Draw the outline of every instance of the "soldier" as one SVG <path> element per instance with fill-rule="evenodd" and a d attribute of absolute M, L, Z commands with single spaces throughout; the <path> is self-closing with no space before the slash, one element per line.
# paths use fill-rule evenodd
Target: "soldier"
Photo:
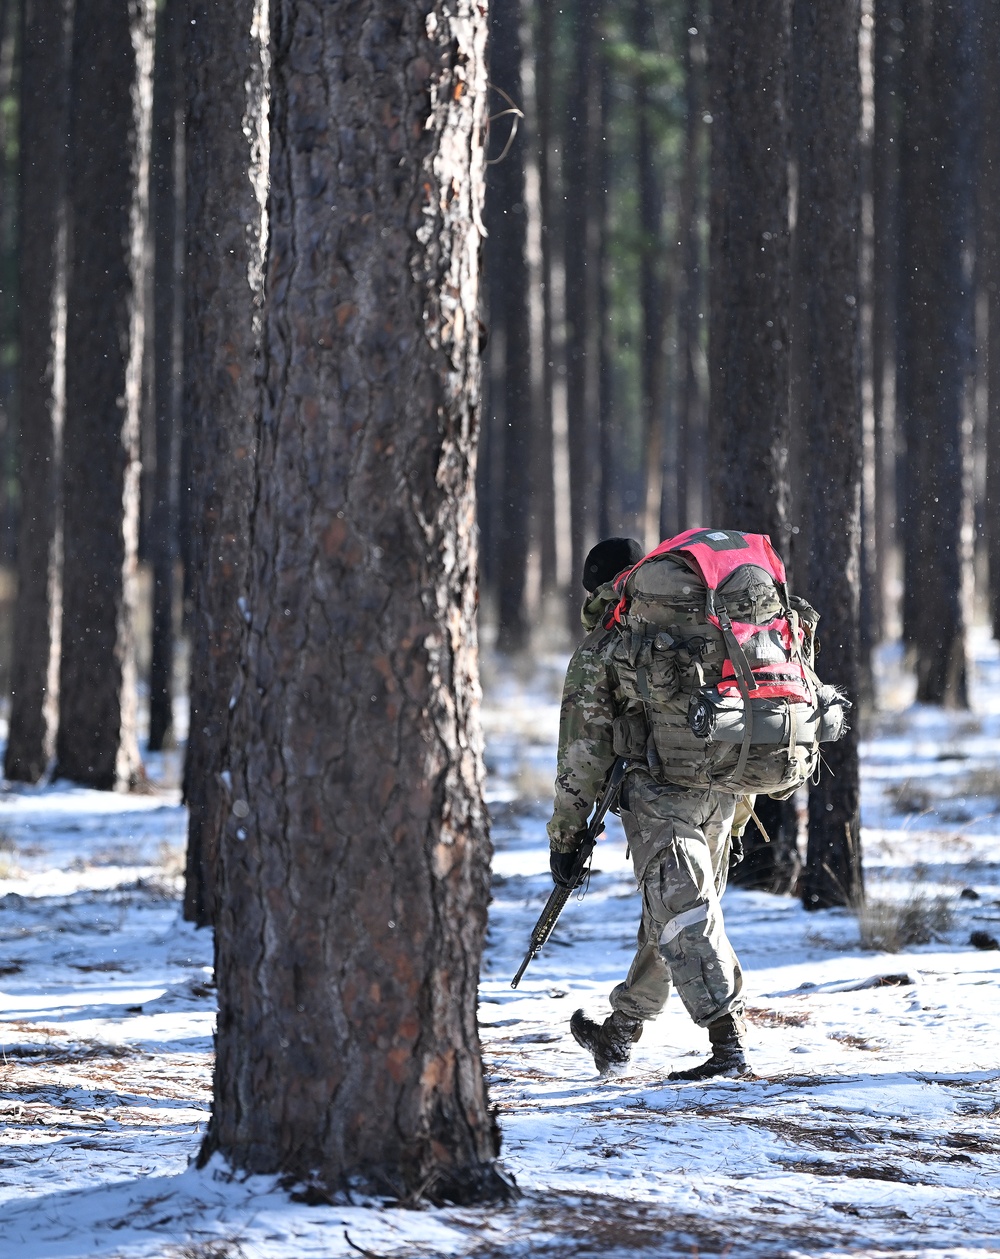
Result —
<path fill-rule="evenodd" d="M 740 836 L 750 814 L 746 803 L 729 793 L 679 787 L 654 776 L 641 761 L 631 761 L 621 794 L 620 811 L 643 901 L 636 950 L 627 978 L 610 993 L 611 1015 L 599 1024 L 577 1009 L 570 1022 L 574 1039 L 592 1054 L 599 1073 L 606 1074 L 625 1065 L 646 1021 L 658 1016 L 674 985 L 693 1020 L 708 1031 L 712 1056 L 698 1066 L 668 1075 L 676 1081 L 745 1074 L 742 970 L 724 929 L 720 900 L 731 864 L 743 858 Z M 642 547 L 634 539 L 610 538 L 595 546 L 585 561 L 583 584 L 589 595 L 581 616 L 588 633 L 568 665 L 562 700 L 554 810 L 549 826 L 551 874 L 556 885 L 566 886 L 571 877 L 573 858 L 590 811 L 615 760 L 614 724 L 645 723 L 641 705 L 629 703 L 603 653 L 609 638 L 601 619 L 619 597 L 612 582 L 644 556 Z"/>

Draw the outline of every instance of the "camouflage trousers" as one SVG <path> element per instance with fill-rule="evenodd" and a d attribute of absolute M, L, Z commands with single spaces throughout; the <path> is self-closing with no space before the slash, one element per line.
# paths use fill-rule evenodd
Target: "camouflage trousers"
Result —
<path fill-rule="evenodd" d="M 611 1007 L 631 1019 L 650 1020 L 660 1014 L 674 986 L 694 1022 L 703 1027 L 724 1015 L 742 1013 L 742 970 L 726 934 L 719 900 L 727 881 L 731 827 L 737 799 L 712 790 L 683 789 L 659 784 L 641 770 L 629 773 L 620 813 L 628 840 L 642 897 L 642 913 L 637 940 L 637 950 L 626 979 L 611 992 Z"/>

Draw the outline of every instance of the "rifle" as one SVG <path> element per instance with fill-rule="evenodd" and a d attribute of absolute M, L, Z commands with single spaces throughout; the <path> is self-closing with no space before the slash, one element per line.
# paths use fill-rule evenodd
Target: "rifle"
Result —
<path fill-rule="evenodd" d="M 560 915 L 573 891 L 583 882 L 589 871 L 589 863 L 599 835 L 603 828 L 603 819 L 616 802 L 624 778 L 627 762 L 621 757 L 614 764 L 577 851 L 577 858 L 569 885 L 554 887 L 532 931 L 528 950 L 516 974 L 511 982 L 511 987 L 516 989 L 527 967 L 550 937 Z"/>

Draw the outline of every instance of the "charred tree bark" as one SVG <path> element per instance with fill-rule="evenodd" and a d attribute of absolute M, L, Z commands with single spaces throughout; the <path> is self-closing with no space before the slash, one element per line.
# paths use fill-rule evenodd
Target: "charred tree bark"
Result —
<path fill-rule="evenodd" d="M 898 403 L 906 434 L 906 491 L 900 502 L 900 524 L 904 538 L 904 631 L 914 650 L 919 702 L 964 707 L 968 703 L 965 640 L 971 535 L 969 444 L 966 409 L 966 387 L 973 345 L 973 287 L 969 244 L 973 222 L 974 127 L 972 82 L 976 36 L 973 0 L 920 0 L 907 8 L 904 66 L 904 118 L 901 151 L 901 193 L 900 338 Z"/>
<path fill-rule="evenodd" d="M 523 136 L 518 136 L 503 155 L 516 120 L 508 116 L 493 123 L 492 160 L 488 175 L 485 212 L 490 325 L 495 336 L 494 351 L 500 359 L 492 376 L 491 407 L 498 409 L 503 423 L 493 422 L 492 477 L 498 477 L 493 538 L 496 594 L 498 609 L 498 645 L 505 651 L 520 651 L 526 644 L 528 633 L 525 597 L 530 509 L 531 436 L 533 429 L 529 327 L 529 306 Z M 490 7 L 490 81 L 516 103 L 522 100 L 521 79 L 520 0 L 494 0 Z"/>
<path fill-rule="evenodd" d="M 228 807 L 223 779 L 229 706 L 236 680 L 246 584 L 259 385 L 255 375 L 259 349 L 265 249 L 267 144 L 264 105 L 268 58 L 265 0 L 242 0 L 228 8 L 205 0 L 192 0 L 187 31 L 186 219 L 184 380 L 187 420 L 191 433 L 190 493 L 192 578 L 190 723 L 183 785 L 189 819 L 184 915 L 201 926 L 214 922 L 218 839 Z M 243 127 L 232 126 L 233 118 L 245 119 Z"/>
<path fill-rule="evenodd" d="M 56 751 L 56 774 L 99 789 L 126 788 L 141 772 L 135 726 L 135 674 L 133 628 L 138 520 L 139 416 L 144 338 L 143 296 L 148 195 L 153 18 L 153 0 L 76 0 L 71 81 L 69 189 L 73 254 L 67 297 L 66 386 L 67 405 L 64 434 L 64 565 L 59 724 Z"/>
<path fill-rule="evenodd" d="M 859 329 L 860 155 L 859 0 L 846 0 L 838 6 L 815 6 L 807 0 L 795 0 L 799 186 L 797 247 L 804 306 L 799 322 L 804 342 L 803 406 L 807 422 L 806 497 L 810 513 L 809 594 L 821 611 L 822 673 L 824 681 L 841 687 L 856 704 L 860 677 L 860 549 L 862 429 Z M 841 741 L 823 747 L 827 770 L 809 792 L 809 838 L 801 895 L 807 909 L 858 903 L 862 895 L 857 721 Z"/>
<path fill-rule="evenodd" d="M 62 429 L 65 410 L 64 362 L 66 273 L 65 165 L 69 70 L 67 7 L 63 0 L 26 0 L 22 3 L 20 142 L 21 166 L 20 257 L 20 473 L 21 509 L 18 537 L 18 592 L 14 626 L 10 723 L 4 766 L 5 777 L 13 781 L 36 782 L 44 775 L 54 753 L 58 710 L 58 682 L 62 571 L 61 492 Z"/>
<path fill-rule="evenodd" d="M 790 534 L 788 463 L 790 440 L 789 397 L 789 294 L 788 162 L 790 147 L 788 100 L 791 29 L 789 0 L 713 0 L 710 47 L 712 114 L 710 281 L 709 406 L 712 524 L 770 535 L 779 553 L 786 554 Z M 773 842 L 767 846 L 754 828 L 747 833 L 747 859 L 733 871 L 735 883 L 778 892 L 790 892 L 799 872 L 795 803 L 760 800 L 757 811 Z"/>
<path fill-rule="evenodd" d="M 153 393 L 155 420 L 156 452 L 149 544 L 153 583 L 152 612 L 152 645 L 149 688 L 149 751 L 158 751 L 173 742 L 174 580 L 178 554 L 177 513 L 178 498 L 182 301 L 181 277 L 183 238 L 178 228 L 183 222 L 178 152 L 182 139 L 182 118 L 180 114 L 183 30 L 179 0 L 165 0 L 157 15 L 156 60 L 154 70 L 152 166 L 152 223 L 155 243 L 153 297 Z"/>
<path fill-rule="evenodd" d="M 264 324 L 265 383 L 257 469 L 245 665 L 230 737 L 231 808 L 222 843 L 216 963 L 220 1008 L 213 1117 L 205 1146 L 250 1172 L 280 1172 L 334 1191 L 352 1186 L 467 1202 L 510 1192 L 494 1166 L 498 1135 L 486 1101 L 476 1022 L 476 991 L 486 915 L 489 858 L 477 709 L 473 479 L 479 374 L 476 325 L 486 86 L 484 10 L 466 0 L 381 1 L 325 9 L 321 25 L 289 0 L 274 9 L 269 218 L 271 239 Z"/>

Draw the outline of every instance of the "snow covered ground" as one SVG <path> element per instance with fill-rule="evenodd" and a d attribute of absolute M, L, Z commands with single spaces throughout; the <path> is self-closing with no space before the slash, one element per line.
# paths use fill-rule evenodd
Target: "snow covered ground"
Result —
<path fill-rule="evenodd" d="M 1000 951 L 970 945 L 1000 939 L 1000 656 L 994 643 L 978 637 L 974 713 L 952 714 L 914 709 L 891 653 L 882 662 L 886 706 L 864 748 L 864 833 L 869 941 L 903 930 L 930 938 L 891 953 L 862 946 L 857 919 L 843 910 L 808 914 L 792 899 L 731 890 L 724 900 L 729 931 L 747 973 L 754 1080 L 669 1085 L 665 1072 L 704 1057 L 706 1040 L 675 999 L 638 1045 L 628 1075 L 602 1081 L 568 1034 L 568 1018 L 577 1005 L 600 1017 L 630 958 L 638 904 L 616 821 L 602 841 L 587 898 L 570 903 L 556 933 L 515 992 L 508 986 L 549 887 L 544 827 L 553 767 L 561 660 L 543 661 L 528 682 L 505 670 L 495 677 L 486 713 L 496 884 L 481 991 L 480 1017 L 492 1099 L 499 1107 L 505 1163 L 525 1193 L 519 1204 L 489 1211 L 310 1206 L 289 1201 L 270 1178 L 231 1178 L 217 1160 L 201 1172 L 191 1167 L 209 1109 L 213 1003 L 210 936 L 181 922 L 178 903 L 184 822 L 175 787 L 177 758 L 152 765 L 157 794 L 123 797 L 56 787 L 0 793 L 0 1257 L 4 1259 L 297 1259 L 340 1256 L 788 1256 L 920 1256 L 959 1259 L 1000 1253 Z"/>

